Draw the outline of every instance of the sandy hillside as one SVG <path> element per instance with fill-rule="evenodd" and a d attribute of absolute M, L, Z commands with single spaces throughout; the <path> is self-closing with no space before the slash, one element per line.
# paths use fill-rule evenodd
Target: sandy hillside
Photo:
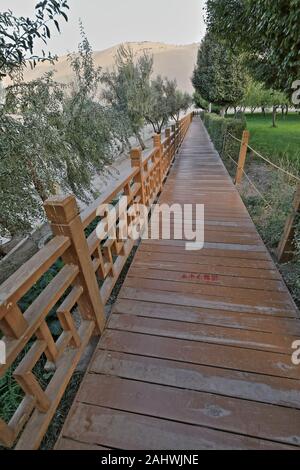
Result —
<path fill-rule="evenodd" d="M 179 88 L 190 93 L 194 91 L 190 79 L 196 60 L 198 44 L 193 44 L 181 46 L 162 44 L 164 43 L 141 42 L 139 43 L 130 43 L 130 47 L 133 49 L 134 53 L 138 55 L 146 51 L 153 55 L 154 61 L 154 75 L 160 74 L 171 79 L 176 78 Z M 26 69 L 24 76 L 25 80 L 30 80 L 39 77 L 44 73 L 54 68 L 56 72 L 55 76 L 56 80 L 66 83 L 72 80 L 72 75 L 66 56 L 61 56 L 53 67 L 50 63 L 39 64 L 34 70 Z M 113 65 L 116 52 L 117 46 L 102 51 L 94 52 L 95 64 L 109 70 Z"/>

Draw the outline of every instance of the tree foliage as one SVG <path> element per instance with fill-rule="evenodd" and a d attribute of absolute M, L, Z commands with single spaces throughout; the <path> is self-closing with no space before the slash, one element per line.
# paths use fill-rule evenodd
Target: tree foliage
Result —
<path fill-rule="evenodd" d="M 59 32 L 60 29 L 58 18 L 62 16 L 67 22 L 68 18 L 66 12 L 69 8 L 67 0 L 43 0 L 36 4 L 34 18 L 24 17 L 16 17 L 11 10 L 0 13 L 0 79 L 7 74 L 11 76 L 15 70 L 25 65 L 28 59 L 33 67 L 39 61 L 52 60 L 53 56 L 49 53 L 47 57 L 43 50 L 41 56 L 34 54 L 34 45 L 37 40 L 41 40 L 45 45 L 51 36 L 51 31 L 50 27 L 53 23 Z"/>
<path fill-rule="evenodd" d="M 145 116 L 148 111 L 150 103 L 150 77 L 152 72 L 153 60 L 150 56 L 145 53 L 135 60 L 133 52 L 130 48 L 122 45 L 118 49 L 115 61 L 115 67 L 113 71 L 103 73 L 101 80 L 105 87 L 103 97 L 113 110 L 127 125 L 127 133 L 126 138 L 133 134 L 137 137 L 143 150 L 145 146 L 140 134 L 145 122 Z"/>
<path fill-rule="evenodd" d="M 20 57 L 20 62 L 6 61 L 5 72 L 13 76 L 13 84 L 8 87 L 0 109 L 0 236 L 11 236 L 29 231 L 44 218 L 43 201 L 52 194 L 71 191 L 80 199 L 87 202 L 97 193 L 93 185 L 94 176 L 107 172 L 116 153 L 128 143 L 131 136 L 135 134 L 144 148 L 140 133 L 147 122 L 154 122 L 154 130 L 159 133 L 170 117 L 178 121 L 181 110 L 186 110 L 190 104 L 189 96 L 179 91 L 175 82 L 159 77 L 151 80 L 153 59 L 146 53 L 136 59 L 131 50 L 123 46 L 119 48 L 113 72 L 104 72 L 94 64 L 92 49 L 81 26 L 81 42 L 77 53 L 67 56 L 75 78 L 71 84 L 65 85 L 55 82 L 53 72 L 25 84 L 21 74 L 13 74 L 14 70 L 23 64 L 26 55 Z M 59 14 L 59 8 L 66 8 L 66 1 L 50 1 L 55 9 L 51 19 L 56 23 L 55 15 Z M 52 14 L 46 0 L 37 5 L 37 9 L 46 10 L 48 15 Z M 32 39 L 28 39 L 31 48 L 33 39 L 44 34 L 43 26 L 40 22 L 41 32 L 36 33 L 32 30 Z M 100 84 L 106 85 L 103 95 L 99 93 Z M 41 22 L 46 16 L 38 16 Z M 17 30 L 15 39 L 22 31 Z"/>
<path fill-rule="evenodd" d="M 178 89 L 176 80 L 170 80 L 166 79 L 165 90 L 167 102 L 167 107 L 169 116 L 171 116 L 174 121 L 177 122 L 179 121 L 181 112 L 186 112 L 189 108 L 193 102 L 192 98 L 189 94 Z"/>
<path fill-rule="evenodd" d="M 43 218 L 42 201 L 60 188 L 66 191 L 71 190 L 83 200 L 88 200 L 93 191 L 92 178 L 99 171 L 103 172 L 112 159 L 113 153 L 113 139 L 109 118 L 104 107 L 94 100 L 95 94 L 100 78 L 100 71 L 94 67 L 91 49 L 84 35 L 77 56 L 69 57 L 76 79 L 69 89 L 53 80 L 52 74 L 48 74 L 42 78 L 28 83 L 17 83 L 9 87 L 5 104 L 0 111 L 0 214 L 0 235 L 12 235 L 21 231 L 27 231 L 39 220 Z"/>
<path fill-rule="evenodd" d="M 286 0 L 282 1 L 266 0 L 207 0 L 207 21 L 209 30 L 225 41 L 227 45 L 237 51 L 242 51 L 247 54 L 247 61 L 255 77 L 265 82 L 268 87 L 274 87 L 278 89 L 291 91 L 291 86 L 294 80 L 299 79 L 300 73 L 299 51 L 300 47 L 300 37 L 299 33 L 300 15 L 299 0 Z"/>
<path fill-rule="evenodd" d="M 151 124 L 154 132 L 160 134 L 164 126 L 166 125 L 170 118 L 177 122 L 179 121 L 181 111 L 182 112 L 186 112 L 192 103 L 192 99 L 188 93 L 184 93 L 178 89 L 176 80 L 170 80 L 166 77 L 164 78 L 159 75 L 151 81 L 150 92 L 150 105 L 146 116 L 146 121 Z"/>
<path fill-rule="evenodd" d="M 280 91 L 266 88 L 262 82 L 257 82 L 253 80 L 250 80 L 247 87 L 245 96 L 242 102 L 243 106 L 250 108 L 251 112 L 253 112 L 258 108 L 269 108 L 275 106 L 279 107 L 290 104 L 288 98 L 286 94 Z"/>
<path fill-rule="evenodd" d="M 155 79 L 151 80 L 150 90 L 150 94 L 151 98 L 150 100 L 149 107 L 145 116 L 147 122 L 152 125 L 153 131 L 158 134 L 160 134 L 164 126 L 167 122 L 170 116 L 168 104 L 167 92 L 168 82 L 159 75 Z"/>
<path fill-rule="evenodd" d="M 127 132 L 126 139 L 133 134 L 137 137 L 143 150 L 145 145 L 141 137 L 141 131 L 146 123 L 151 124 L 154 132 L 161 133 L 162 129 L 167 122 L 171 118 L 178 121 L 181 111 L 186 111 L 191 104 L 191 99 L 189 95 L 178 90 L 176 80 L 171 80 L 159 76 L 152 78 L 153 58 L 145 53 L 136 59 L 130 47 L 121 46 L 118 50 L 116 58 L 115 69 L 111 72 L 105 72 L 102 77 L 101 81 L 106 86 L 102 96 L 111 107 L 112 111 L 118 115 L 120 120 L 126 123 Z"/>
<path fill-rule="evenodd" d="M 246 82 L 246 78 L 242 63 L 240 56 L 233 53 L 223 42 L 218 40 L 212 33 L 207 33 L 203 41 L 200 46 L 198 53 L 197 64 L 194 71 L 192 81 L 196 91 L 206 101 L 220 106 L 224 108 L 238 104 L 242 100 L 245 90 Z"/>
<path fill-rule="evenodd" d="M 202 97 L 199 92 L 195 91 L 193 95 L 193 100 L 196 107 L 204 110 L 207 111 L 209 110 L 209 102 L 207 101 L 203 98 Z"/>

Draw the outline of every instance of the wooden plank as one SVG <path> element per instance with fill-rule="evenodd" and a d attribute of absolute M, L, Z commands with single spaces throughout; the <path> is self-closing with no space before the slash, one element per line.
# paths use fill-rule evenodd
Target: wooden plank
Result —
<path fill-rule="evenodd" d="M 88 374 L 83 385 L 78 393 L 77 400 L 81 402 L 112 409 L 120 410 L 190 424 L 231 432 L 248 436 L 255 436 L 273 441 L 300 446 L 300 410 L 290 409 L 277 406 L 232 398 L 185 389 L 181 389 L 119 378 L 111 376 Z M 287 421 L 290 426 L 285 426 Z"/>
<path fill-rule="evenodd" d="M 259 314 L 251 314 L 209 309 L 179 305 L 175 305 L 150 301 L 119 299 L 114 306 L 114 313 L 123 313 L 152 318 L 158 318 L 170 320 L 228 327 L 254 331 L 282 334 L 283 332 L 287 335 L 297 338 L 300 336 L 300 323 L 298 318 L 284 318 L 272 316 L 267 316 Z"/>
<path fill-rule="evenodd" d="M 173 261 L 176 259 L 178 263 L 186 263 L 188 267 L 191 264 L 196 264 L 198 269 L 204 269 L 200 266 L 209 266 L 211 270 L 230 267 L 236 268 L 243 268 L 249 272 L 253 269 L 263 271 L 261 275 L 267 278 L 270 272 L 276 272 L 279 277 L 279 273 L 275 269 L 274 264 L 267 260 L 260 260 L 244 258 L 210 256 L 210 253 L 204 254 L 202 249 L 200 253 L 190 253 L 183 250 L 177 250 L 177 248 L 168 247 L 166 248 L 158 246 L 151 247 L 147 246 L 147 242 L 144 242 L 140 247 L 138 260 L 152 260 L 156 261 L 160 260 Z"/>
<path fill-rule="evenodd" d="M 192 342 L 185 340 L 170 338 L 166 339 L 162 337 L 129 332 L 125 332 L 114 330 L 106 330 L 98 345 L 100 349 L 154 357 L 193 363 L 249 372 L 288 378 L 299 379 L 299 367 L 293 364 L 290 357 L 284 354 L 252 350 L 250 351 L 246 349 L 206 343 Z"/>
<path fill-rule="evenodd" d="M 147 253 L 140 251 L 138 257 L 133 260 L 132 267 L 151 269 L 160 269 L 164 271 L 173 271 L 189 273 L 206 274 L 217 274 L 220 276 L 230 276 L 247 279 L 272 280 L 281 280 L 281 277 L 277 270 L 273 269 L 268 269 L 234 266 L 228 266 L 219 265 L 208 258 L 206 265 L 201 257 L 198 261 L 203 261 L 203 264 L 199 262 L 187 262 L 186 259 L 179 259 L 165 253 L 158 254 L 154 253 Z"/>
<path fill-rule="evenodd" d="M 255 263 L 264 261 L 265 262 L 270 262 L 271 260 L 270 255 L 265 252 L 252 252 L 233 250 L 228 250 L 212 248 L 205 246 L 202 250 L 192 253 L 187 252 L 185 248 L 185 242 L 178 241 L 173 240 L 168 242 L 168 240 L 146 240 L 141 246 L 142 251 L 154 252 L 158 252 L 186 254 L 188 256 L 193 255 L 195 259 L 199 259 L 205 256 L 208 257 L 214 257 L 230 259 L 235 259 L 236 257 L 238 263 L 243 260 L 250 261 L 254 261 Z"/>
<path fill-rule="evenodd" d="M 219 243 L 205 242 L 204 247 L 200 250 L 201 254 L 210 254 L 216 256 L 220 256 L 235 257 L 261 259 L 270 260 L 270 255 L 266 251 L 265 247 L 261 244 L 245 245 L 241 244 L 229 243 Z M 153 245 L 159 245 L 177 247 L 182 251 L 186 252 L 186 240 L 159 240 L 161 239 L 155 240 L 149 239 L 146 243 Z"/>
<path fill-rule="evenodd" d="M 180 321 L 180 322 L 162 319 L 147 318 L 139 316 L 120 314 L 113 314 L 108 323 L 107 328 L 117 330 L 128 331 L 166 337 L 182 339 L 193 341 L 213 343 L 223 345 L 228 345 L 246 349 L 253 349 L 263 351 L 279 352 L 291 356 L 291 344 L 296 338 L 272 333 L 254 332 L 226 327 L 193 324 Z"/>
<path fill-rule="evenodd" d="M 290 296 L 287 292 L 273 292 L 241 288 L 234 288 L 210 285 L 203 285 L 181 282 L 162 280 L 157 280 L 127 277 L 125 285 L 126 288 L 134 288 L 144 290 L 167 291 L 171 297 L 172 293 L 179 294 L 191 294 L 195 297 L 204 298 L 211 297 L 217 301 L 221 301 L 234 304 L 260 307 L 261 306 L 273 308 L 294 309 Z"/>
<path fill-rule="evenodd" d="M 128 379 L 136 380 L 185 389 L 200 391 L 266 403 L 300 409 L 300 381 L 286 378 L 263 375 L 235 370 L 231 370 L 196 364 L 143 356 L 110 351 L 98 350 L 91 365 L 90 372 L 100 374 L 110 375 Z"/>
<path fill-rule="evenodd" d="M 115 449 L 134 450 L 156 449 L 161 450 L 174 449 L 178 450 L 211 449 L 262 449 L 267 450 L 290 449 L 295 448 L 290 446 L 228 433 L 220 431 L 168 421 L 150 417 L 78 403 L 72 410 L 64 430 L 64 436 L 78 441 L 97 444 L 110 447 Z"/>
<path fill-rule="evenodd" d="M 284 317 L 299 318 L 296 309 L 290 306 L 280 306 L 280 308 L 268 306 L 254 305 L 250 305 L 239 303 L 234 303 L 232 299 L 231 300 L 222 299 L 219 301 L 212 296 L 188 294 L 174 292 L 153 290 L 149 289 L 137 289 L 129 287 L 123 287 L 119 294 L 119 299 L 123 298 L 137 300 L 151 301 L 151 299 L 155 302 L 171 304 L 176 305 L 191 306 L 217 310 L 224 310 L 232 312 L 261 314 L 264 315 Z"/>
<path fill-rule="evenodd" d="M 196 270 L 189 271 L 184 264 L 176 269 L 176 263 L 173 270 L 163 269 L 159 266 L 157 268 L 153 267 L 143 267 L 139 266 L 135 263 L 130 269 L 128 273 L 128 277 L 158 280 L 174 281 L 184 283 L 190 283 L 200 285 L 207 285 L 251 289 L 267 291 L 286 292 L 286 287 L 281 280 L 270 280 L 262 278 L 251 278 L 221 274 L 206 272 L 208 273 L 203 274 Z"/>

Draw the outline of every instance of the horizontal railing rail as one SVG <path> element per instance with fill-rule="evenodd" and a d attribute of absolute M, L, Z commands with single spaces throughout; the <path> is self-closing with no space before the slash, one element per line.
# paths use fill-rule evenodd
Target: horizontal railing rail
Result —
<path fill-rule="evenodd" d="M 0 366 L 0 380 L 6 378 L 18 388 L 19 403 L 6 419 L 0 416 L 0 440 L 2 445 L 19 449 L 34 449 L 38 448 L 78 363 L 92 335 L 100 335 L 105 326 L 104 308 L 135 243 L 133 239 L 120 237 L 113 239 L 107 235 L 104 222 L 98 214 L 99 205 L 108 204 L 106 214 L 111 210 L 115 212 L 117 231 L 121 228 L 121 217 L 128 217 L 129 210 L 134 204 L 143 203 L 149 211 L 160 192 L 164 181 L 192 120 L 190 113 L 170 129 L 166 129 L 163 140 L 159 134 L 153 137 L 153 149 L 144 154 L 140 149 L 130 150 L 131 167 L 115 185 L 80 214 L 73 195 L 54 197 L 46 201 L 44 206 L 53 234 L 52 240 L 21 267 L 0 286 L 0 338 L 6 349 L 6 363 Z M 36 372 L 37 365 L 51 371 L 49 381 L 41 383 Z M 58 324 L 58 333 L 52 333 L 49 317 L 54 318 Z M 120 202 L 123 195 L 127 197 L 126 207 Z"/>

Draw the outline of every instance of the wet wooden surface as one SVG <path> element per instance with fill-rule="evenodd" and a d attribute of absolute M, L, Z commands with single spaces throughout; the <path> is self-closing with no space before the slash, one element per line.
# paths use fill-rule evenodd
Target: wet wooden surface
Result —
<path fill-rule="evenodd" d="M 160 203 L 205 203 L 205 247 L 199 251 L 185 251 L 185 240 L 144 240 L 138 249 L 106 328 L 65 424 L 56 449 L 279 449 L 300 447 L 300 366 L 293 365 L 291 358 L 293 341 L 300 338 L 299 314 L 279 273 L 257 232 L 239 195 L 199 120 L 194 119 L 161 194 Z"/>

